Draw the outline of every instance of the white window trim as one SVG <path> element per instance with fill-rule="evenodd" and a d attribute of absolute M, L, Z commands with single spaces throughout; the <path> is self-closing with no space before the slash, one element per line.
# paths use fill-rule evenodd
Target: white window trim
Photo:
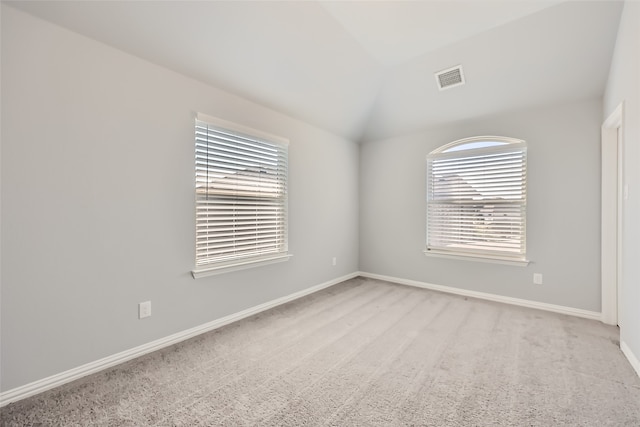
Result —
<path fill-rule="evenodd" d="M 194 279 L 206 277 L 234 271 L 238 271 L 258 267 L 287 261 L 293 256 L 289 251 L 279 253 L 262 255 L 227 261 L 216 262 L 193 269 L 191 273 Z M 285 138 L 215 117 L 200 113 L 196 113 L 194 118 L 217 127 L 262 139 L 277 144 L 288 146 L 290 141 Z M 287 220 L 287 229 L 288 227 L 288 218 Z"/>
<path fill-rule="evenodd" d="M 425 250 L 423 252 L 427 257 L 431 257 L 462 260 L 497 264 L 517 266 L 526 267 L 530 262 L 530 260 L 526 259 L 519 260 L 511 258 L 505 258 L 497 256 L 488 256 L 469 254 L 464 255 L 456 253 L 450 253 L 433 249 Z"/>
<path fill-rule="evenodd" d="M 527 266 L 530 262 L 526 257 L 526 214 L 525 212 L 524 252 L 516 255 L 503 255 L 499 253 L 492 253 L 489 251 L 474 252 L 473 250 L 467 251 L 453 249 L 439 248 L 431 248 L 427 247 L 423 252 L 427 257 L 434 257 L 482 262 L 518 266 Z M 427 155 L 427 163 L 436 154 L 439 158 L 458 157 L 464 150 L 449 152 L 447 154 L 447 150 L 455 146 L 478 141 L 487 141 L 504 142 L 510 145 L 515 144 L 523 146 L 526 154 L 527 145 L 524 140 L 509 137 L 493 136 L 477 136 L 458 140 L 442 145 Z M 475 154 L 489 154 L 493 152 L 499 152 L 504 150 L 506 146 L 494 146 L 496 147 L 479 148 L 469 149 Z M 427 212 L 427 230 L 429 226 L 428 221 L 429 215 Z M 427 246 L 429 242 L 429 237 L 427 234 Z M 427 183 L 431 177 L 427 175 Z M 526 205 L 526 195 L 525 197 L 525 207 Z"/>
<path fill-rule="evenodd" d="M 210 267 L 192 270 L 192 275 L 194 279 L 236 271 L 262 266 L 288 261 L 293 255 L 288 253 L 269 257 L 264 257 L 248 258 L 242 261 L 237 261 L 226 263 L 220 263 Z"/>
<path fill-rule="evenodd" d="M 215 117 L 200 113 L 196 113 L 195 119 L 206 122 L 215 126 L 227 129 L 228 130 L 251 135 L 260 138 L 276 143 L 284 145 L 289 145 L 289 140 L 285 138 L 259 130 Z"/>

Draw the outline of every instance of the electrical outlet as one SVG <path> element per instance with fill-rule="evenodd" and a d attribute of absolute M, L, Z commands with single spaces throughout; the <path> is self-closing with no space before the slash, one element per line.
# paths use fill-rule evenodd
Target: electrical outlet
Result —
<path fill-rule="evenodd" d="M 333 257 L 332 260 L 332 265 L 335 266 L 337 265 L 337 257 Z"/>
<path fill-rule="evenodd" d="M 141 319 L 152 316 L 151 315 L 151 304 L 150 300 L 145 302 L 141 302 L 138 306 L 139 310 L 139 319 Z"/>
<path fill-rule="evenodd" d="M 541 285 L 543 282 L 543 277 L 541 273 L 534 273 L 533 276 L 533 283 L 536 284 Z"/>

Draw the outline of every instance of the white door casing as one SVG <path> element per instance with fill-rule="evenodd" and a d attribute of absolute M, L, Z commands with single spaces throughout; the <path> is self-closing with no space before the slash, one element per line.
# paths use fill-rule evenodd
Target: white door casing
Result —
<path fill-rule="evenodd" d="M 602 303 L 601 307 L 602 321 L 607 324 L 617 325 L 619 317 L 619 288 L 622 276 L 622 225 L 623 175 L 623 128 L 624 103 L 620 103 L 602 125 L 601 213 L 601 273 Z"/>

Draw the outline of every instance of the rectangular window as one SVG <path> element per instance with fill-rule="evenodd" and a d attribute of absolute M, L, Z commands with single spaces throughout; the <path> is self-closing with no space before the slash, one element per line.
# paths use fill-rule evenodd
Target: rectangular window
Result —
<path fill-rule="evenodd" d="M 433 254 L 482 258 L 515 263 L 526 263 L 526 145 L 524 141 L 501 137 L 475 137 L 451 143 L 429 154 L 427 160 L 427 254 Z"/>
<path fill-rule="evenodd" d="M 195 123 L 195 187 L 196 209 L 196 268 L 193 272 L 194 277 L 198 277 L 286 260 L 289 258 L 287 232 L 287 193 L 288 141 L 280 138 L 211 117 L 199 114 Z"/>

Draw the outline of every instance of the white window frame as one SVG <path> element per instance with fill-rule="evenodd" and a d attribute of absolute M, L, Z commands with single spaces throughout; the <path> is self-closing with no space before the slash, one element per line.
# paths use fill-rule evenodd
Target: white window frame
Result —
<path fill-rule="evenodd" d="M 196 278 L 286 261 L 292 256 L 288 251 L 288 140 L 283 138 L 218 118 L 198 113 L 195 118 L 195 200 L 196 222 L 196 266 L 191 275 Z M 238 170 L 246 174 L 236 175 Z M 260 177 L 265 173 L 265 181 Z"/>
<path fill-rule="evenodd" d="M 478 136 L 459 140 L 443 145 L 427 155 L 427 226 L 425 255 L 524 266 L 529 263 L 526 257 L 526 221 L 527 145 L 524 140 L 498 136 Z"/>

